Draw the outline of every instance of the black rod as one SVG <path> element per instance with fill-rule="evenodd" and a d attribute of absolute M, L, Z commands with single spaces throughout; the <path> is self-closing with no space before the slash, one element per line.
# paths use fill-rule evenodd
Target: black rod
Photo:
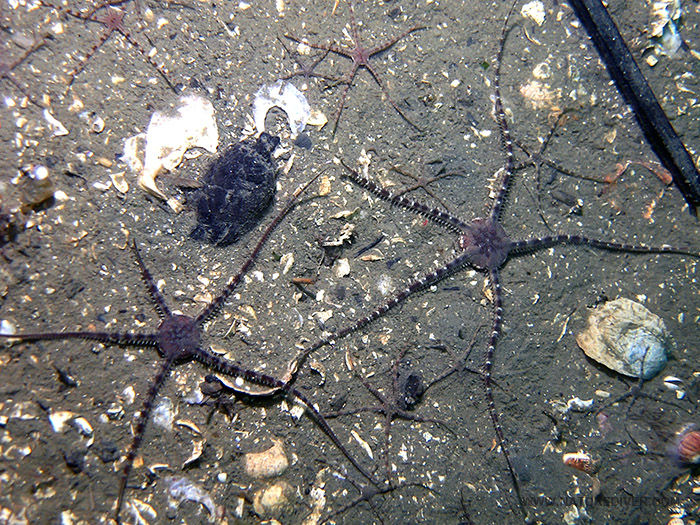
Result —
<path fill-rule="evenodd" d="M 571 6 L 593 41 L 619 91 L 633 110 L 647 140 L 663 164 L 670 172 L 676 185 L 683 195 L 693 215 L 697 216 L 697 207 L 700 203 L 700 175 L 690 155 L 672 126 L 619 32 L 617 27 L 600 0 L 568 0 Z"/>

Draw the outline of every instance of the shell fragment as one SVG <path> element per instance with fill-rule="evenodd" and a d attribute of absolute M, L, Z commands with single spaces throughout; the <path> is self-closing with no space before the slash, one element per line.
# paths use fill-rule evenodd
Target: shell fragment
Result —
<path fill-rule="evenodd" d="M 207 99 L 194 95 L 180 97 L 177 107 L 172 112 L 156 111 L 152 116 L 147 130 L 143 168 L 138 179 L 139 186 L 153 195 L 164 200 L 168 200 L 166 194 L 156 186 L 155 179 L 162 170 L 172 171 L 181 163 L 186 151 L 195 147 L 201 147 L 212 153 L 216 152 L 218 141 L 218 132 L 213 105 Z"/>

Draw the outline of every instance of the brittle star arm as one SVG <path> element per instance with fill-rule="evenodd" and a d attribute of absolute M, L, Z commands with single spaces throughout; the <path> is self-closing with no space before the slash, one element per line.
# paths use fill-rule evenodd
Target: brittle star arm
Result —
<path fill-rule="evenodd" d="M 243 368 L 221 357 L 199 350 L 194 354 L 194 358 L 206 366 L 219 371 L 227 375 L 245 380 L 255 384 L 274 389 L 285 395 L 298 399 L 306 408 L 310 416 L 314 421 L 327 435 L 333 443 L 359 472 L 372 483 L 377 485 L 377 480 L 355 459 L 341 442 L 324 417 L 312 403 L 300 392 L 292 387 L 289 382 L 282 381 L 266 374 Z"/>

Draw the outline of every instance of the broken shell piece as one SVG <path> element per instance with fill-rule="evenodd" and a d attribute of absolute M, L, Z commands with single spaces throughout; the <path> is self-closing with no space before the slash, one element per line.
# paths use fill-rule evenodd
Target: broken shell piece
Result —
<path fill-rule="evenodd" d="M 120 172 L 109 175 L 115 188 L 122 194 L 127 194 L 129 187 L 128 182 L 124 179 L 125 171 Z"/>
<path fill-rule="evenodd" d="M 270 517 L 279 516 L 281 512 L 289 502 L 288 495 L 293 494 L 293 489 L 289 484 L 283 481 L 280 481 L 272 485 L 264 488 L 255 493 L 253 501 L 253 507 L 256 514 L 261 517 Z"/>
<path fill-rule="evenodd" d="M 138 178 L 139 186 L 153 195 L 164 200 L 169 198 L 156 186 L 155 179 L 162 169 L 170 171 L 176 168 L 181 162 L 186 151 L 195 147 L 201 147 L 212 153 L 216 152 L 218 141 L 218 131 L 215 118 L 213 105 L 207 99 L 193 95 L 188 95 L 180 98 L 174 112 L 166 112 L 156 111 L 152 116 L 147 130 L 144 161 L 144 166 Z"/>
<path fill-rule="evenodd" d="M 321 179 L 319 186 L 318 196 L 324 196 L 330 193 L 331 189 L 331 185 L 330 180 L 325 174 Z"/>
<path fill-rule="evenodd" d="M 665 367 L 667 360 L 666 350 L 669 342 L 669 336 L 663 320 L 640 304 L 625 298 L 619 298 L 596 308 L 590 315 L 587 328 L 575 336 L 578 344 L 588 357 L 622 374 L 633 377 L 641 377 L 646 380 L 653 377 Z"/>
<path fill-rule="evenodd" d="M 66 423 L 71 419 L 72 419 L 75 414 L 69 411 L 58 411 L 54 412 L 51 412 L 48 417 L 51 425 L 55 433 L 60 433 L 64 431 Z"/>
<path fill-rule="evenodd" d="M 51 131 L 53 136 L 66 136 L 69 132 L 61 122 L 54 117 L 48 109 L 43 109 L 43 115 L 48 125 L 49 130 Z"/>
<path fill-rule="evenodd" d="M 337 259 L 333 265 L 332 270 L 333 274 L 338 278 L 346 277 L 350 272 L 350 267 L 349 262 L 347 258 L 343 258 L 341 259 Z"/>
<path fill-rule="evenodd" d="M 674 57 L 682 47 L 683 41 L 679 33 L 679 26 L 681 22 L 682 15 L 681 4 L 679 0 L 656 0 L 650 3 L 651 7 L 650 20 L 651 18 L 651 29 L 650 34 L 656 54 L 657 53 Z"/>
<path fill-rule="evenodd" d="M 12 335 L 16 334 L 16 329 L 15 324 L 10 321 L 4 319 L 0 321 L 0 334 L 5 335 Z"/>
<path fill-rule="evenodd" d="M 93 429 L 89 422 L 83 417 L 78 417 L 73 420 L 73 424 L 78 430 L 81 434 L 87 437 L 91 437 L 93 434 Z"/>
<path fill-rule="evenodd" d="M 590 455 L 580 452 L 576 453 L 567 453 L 562 456 L 562 460 L 564 464 L 590 475 L 594 475 L 598 468 L 597 464 L 598 462 L 593 460 Z"/>
<path fill-rule="evenodd" d="M 532 19 L 540 27 L 545 21 L 545 13 L 544 4 L 538 0 L 534 0 L 522 6 L 520 13 L 523 17 Z"/>
<path fill-rule="evenodd" d="M 289 464 L 281 440 L 273 440 L 273 445 L 268 449 L 262 452 L 245 454 L 244 459 L 246 473 L 253 478 L 267 478 L 276 476 L 285 471 Z"/>
<path fill-rule="evenodd" d="M 190 457 L 185 460 L 181 468 L 184 469 L 196 462 L 201 456 L 203 452 L 203 447 L 207 440 L 195 440 L 193 443 L 193 449 Z"/>
<path fill-rule="evenodd" d="M 176 509 L 184 501 L 191 501 L 199 503 L 205 507 L 210 514 L 212 518 L 219 518 L 221 513 L 217 509 L 211 496 L 199 484 L 195 483 L 184 477 L 170 476 L 163 479 L 169 485 L 168 494 L 169 506 Z"/>
<path fill-rule="evenodd" d="M 292 252 L 283 255 L 280 259 L 280 263 L 283 267 L 282 272 L 283 275 L 286 275 L 294 264 L 294 256 Z"/>
<path fill-rule="evenodd" d="M 98 134 L 102 132 L 105 127 L 105 123 L 103 119 L 99 116 L 95 115 L 90 122 L 90 130 L 94 133 Z"/>
<path fill-rule="evenodd" d="M 594 400 L 592 399 L 586 401 L 582 400 L 578 397 L 574 397 L 567 402 L 567 412 L 570 410 L 576 412 L 586 412 L 590 410 L 594 403 Z"/>
<path fill-rule="evenodd" d="M 176 421 L 175 420 L 175 425 L 180 426 L 181 426 L 190 430 L 194 433 L 198 435 L 201 435 L 202 433 L 200 429 L 195 423 L 188 420 L 180 419 Z"/>
<path fill-rule="evenodd" d="M 265 131 L 265 118 L 269 110 L 273 107 L 280 107 L 287 115 L 291 131 L 292 138 L 296 137 L 305 127 L 311 113 L 310 106 L 306 98 L 293 84 L 279 80 L 275 84 L 262 86 L 256 93 L 253 103 L 253 116 L 257 132 L 261 133 Z"/>
<path fill-rule="evenodd" d="M 664 379 L 664 386 L 668 389 L 674 391 L 679 391 L 682 383 L 681 379 L 674 376 L 666 376 Z"/>
<path fill-rule="evenodd" d="M 318 386 L 322 386 L 325 384 L 326 376 L 326 369 L 324 365 L 320 362 L 315 360 L 309 361 L 309 368 L 317 373 L 321 376 L 321 380 Z"/>
<path fill-rule="evenodd" d="M 156 407 L 153 410 L 151 418 L 153 425 L 163 428 L 167 430 L 172 430 L 176 411 L 172 401 L 167 397 L 163 397 Z"/>
<path fill-rule="evenodd" d="M 130 512 L 136 523 L 142 524 L 143 523 L 151 523 L 155 521 L 157 517 L 157 513 L 152 506 L 135 498 L 128 502 L 127 502 Z"/>
<path fill-rule="evenodd" d="M 318 110 L 311 110 L 311 113 L 307 123 L 320 129 L 324 127 L 328 122 L 326 115 L 322 112 Z"/>

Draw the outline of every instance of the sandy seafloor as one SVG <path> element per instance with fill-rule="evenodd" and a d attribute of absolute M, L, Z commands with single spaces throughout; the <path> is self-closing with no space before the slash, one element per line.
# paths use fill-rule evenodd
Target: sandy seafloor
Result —
<path fill-rule="evenodd" d="M 666 457 L 676 431 L 698 419 L 700 345 L 698 262 L 686 256 L 617 254 L 581 247 L 558 247 L 510 259 L 502 269 L 504 323 L 493 370 L 495 401 L 531 519 L 543 523 L 667 523 L 674 515 L 695 523 L 700 484 Z M 51 112 L 70 133 L 53 137 L 36 105 L 22 105 L 22 93 L 6 79 L 0 80 L 0 91 L 17 105 L 0 109 L 0 175 L 7 184 L 24 165 L 46 164 L 55 187 L 66 196 L 44 211 L 28 214 L 29 227 L 1 249 L 0 316 L 21 330 L 155 330 L 159 321 L 126 241 L 135 239 L 170 308 L 195 316 L 207 294 L 215 295 L 240 267 L 261 233 L 259 228 L 224 249 L 189 239 L 196 217 L 190 209 L 178 215 L 137 187 L 135 175 L 127 171 L 128 193 L 105 187 L 112 174 L 127 170 L 119 158 L 125 139 L 145 129 L 154 110 L 173 104 L 178 98 L 141 54 L 115 33 L 87 63 L 66 94 L 65 78 L 104 31 L 100 24 L 81 22 L 49 8 L 2 3 L 3 62 L 21 55 L 20 43 L 34 34 L 52 33 L 52 39 L 10 74 L 37 99 L 49 95 Z M 489 181 L 505 161 L 492 113 L 494 62 L 508 2 L 367 2 L 354 6 L 367 47 L 415 25 L 426 26 L 371 60 L 394 100 L 423 131 L 416 131 L 387 103 L 366 69 L 357 74 L 334 138 L 331 127 L 307 129 L 314 150 L 294 147 L 281 111 L 268 114 L 268 131 L 282 135 L 283 163 L 294 154 L 292 170 L 280 175 L 275 206 L 336 157 L 355 166 L 363 149 L 370 157 L 369 176 L 397 188 L 412 182 L 389 168 L 434 175 L 442 168 L 464 174 L 429 186 L 465 222 L 486 213 Z M 411 280 L 452 258 L 456 236 L 412 214 L 377 200 L 342 177 L 342 167 L 329 164 L 330 194 L 302 202 L 273 233 L 251 275 L 203 332 L 203 346 L 226 349 L 243 366 L 281 377 L 299 346 L 308 346 L 324 334 L 318 315 L 336 332 L 385 302 Z M 120 461 L 101 461 L 105 445 L 114 444 L 123 457 L 131 441 L 130 424 L 160 363 L 157 351 L 73 340 L 16 344 L 0 349 L 0 519 L 12 523 L 102 523 L 112 519 L 120 476 Z M 148 427 L 127 492 L 124 522 L 139 522 L 129 509 L 135 499 L 144 523 L 207 523 L 211 516 L 201 504 L 188 501 L 169 509 L 167 476 L 184 477 L 200 486 L 233 524 L 276 519 L 285 524 L 314 522 L 313 505 L 322 516 L 351 502 L 364 479 L 309 418 L 292 419 L 282 399 L 232 405 L 232 416 L 189 402 L 209 369 L 187 362 L 172 370 L 156 401 L 171 400 L 177 419 L 192 422 L 200 429 Z M 222 149 L 242 137 L 256 89 L 294 71 L 295 63 L 279 42 L 288 33 L 347 46 L 348 4 L 329 1 L 161 2 L 125 2 L 125 25 L 186 92 L 208 97 L 215 107 Z M 502 92 L 514 138 L 531 149 L 547 134 L 552 106 L 577 110 L 550 142 L 548 157 L 581 175 L 603 177 L 623 161 L 656 160 L 566 3 L 545 0 L 546 18 L 541 27 L 516 12 L 504 52 Z M 394 420 L 389 453 L 393 481 L 430 487 L 407 486 L 360 504 L 333 518 L 337 523 L 514 523 L 519 513 L 504 458 L 495 445 L 481 379 L 465 370 L 430 388 L 414 412 L 443 421 L 454 433 L 434 424 Z M 373 405 L 374 399 L 345 365 L 348 351 L 370 383 L 388 390 L 394 358 L 404 348 L 411 367 L 429 382 L 453 363 L 440 344 L 461 355 L 477 332 L 468 366 L 477 370 L 483 362 L 492 317 L 482 274 L 465 269 L 399 306 L 367 328 L 315 353 L 300 371 L 295 386 L 324 411 Z M 667 188 L 649 171 L 637 166 L 601 196 L 603 185 L 542 170 L 541 180 L 532 167 L 517 172 L 501 220 L 512 239 L 560 233 L 700 250 L 700 230 L 676 188 Z M 586 358 L 573 339 L 589 307 L 602 297 L 636 299 L 664 319 L 673 341 L 668 368 L 642 386 L 652 396 L 606 408 L 603 428 L 592 413 L 556 411 L 570 399 L 594 400 L 594 409 L 635 384 Z M 683 51 L 643 68 L 672 122 L 696 159 L 699 152 L 698 59 Z M 383 418 L 365 413 L 329 421 L 339 438 L 366 468 L 385 480 Z M 651 19 L 646 2 L 612 2 L 609 7 L 637 58 L 649 46 Z M 275 439 L 281 441 L 291 464 L 277 479 L 259 480 L 245 474 L 242 455 L 267 449 Z M 288 484 L 288 504 L 272 515 L 257 516 L 249 502 L 235 518 L 241 490 L 251 495 L 278 481 Z M 353 241 L 339 252 L 350 263 L 350 274 L 340 278 L 324 263 L 317 239 L 336 236 L 346 222 L 355 226 Z M 565 498 L 592 495 L 593 480 L 562 463 L 562 453 L 584 451 L 598 461 L 601 500 L 581 502 Z M 342 88 L 294 77 L 312 105 L 332 119 Z M 543 79 L 555 98 L 537 109 L 521 93 L 543 61 L 549 65 Z M 698 3 L 685 2 L 682 35 L 692 49 L 700 50 Z M 207 153 L 180 166 L 174 176 L 200 177 L 213 156 Z M 339 76 L 351 62 L 329 54 L 317 71 Z M 104 131 L 94 134 L 72 105 L 105 119 Z M 62 432 L 54 431 L 46 414 L 74 413 Z M 663 385 L 666 375 L 682 379 L 683 400 Z M 304 296 L 289 282 L 296 276 L 316 279 Z M 200 460 L 182 469 L 196 441 L 205 441 Z M 354 256 L 382 234 L 369 262 Z M 92 426 L 92 437 L 83 436 L 71 421 L 81 417 Z M 64 458 L 84 456 L 85 463 L 78 473 L 69 469 Z M 55 369 L 68 370 L 78 386 L 65 388 Z M 565 194 L 581 201 L 577 214 L 556 198 Z M 187 196 L 165 178 L 160 187 L 185 201 Z M 280 256 L 293 254 L 294 266 L 283 276 Z M 90 2 L 70 2 L 76 11 L 89 10 Z M 434 206 L 437 202 L 419 190 L 414 196 Z M 17 196 L 9 183 L 4 208 Z M 657 202 L 649 220 L 643 216 L 651 201 Z M 110 169 L 97 162 L 100 157 L 115 162 Z M 275 213 L 271 208 L 260 225 L 264 228 Z M 353 433 L 370 446 L 371 458 Z"/>

